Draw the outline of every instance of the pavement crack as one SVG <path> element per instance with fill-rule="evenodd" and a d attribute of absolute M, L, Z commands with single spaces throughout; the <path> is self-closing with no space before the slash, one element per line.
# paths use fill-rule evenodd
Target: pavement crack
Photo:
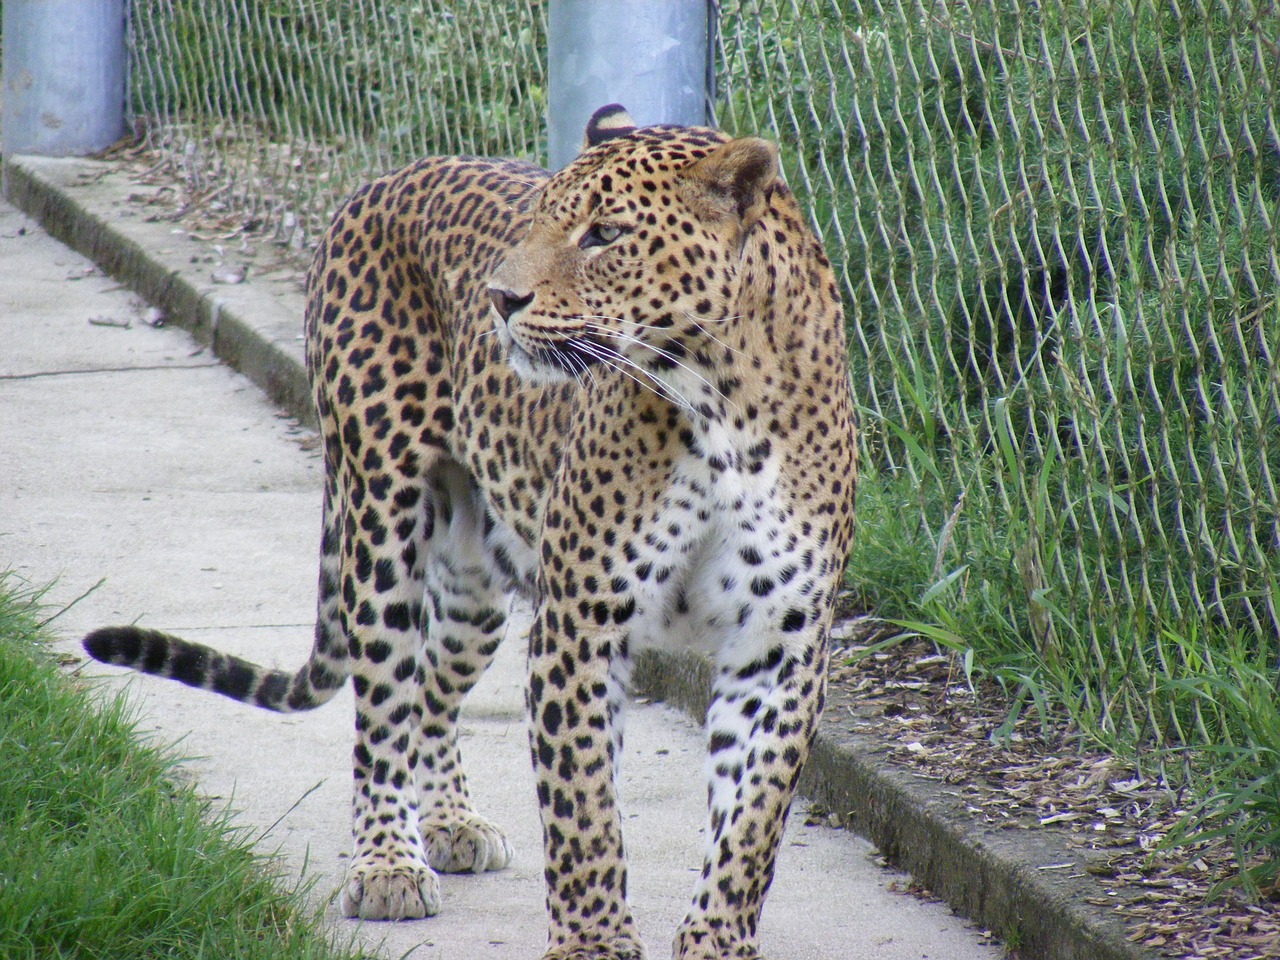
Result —
<path fill-rule="evenodd" d="M 140 365 L 40 371 L 12 374 L 0 374 L 0 381 L 22 381 L 54 377 L 156 371 L 203 369 L 222 366 L 219 361 L 191 364 L 173 364 Z"/>

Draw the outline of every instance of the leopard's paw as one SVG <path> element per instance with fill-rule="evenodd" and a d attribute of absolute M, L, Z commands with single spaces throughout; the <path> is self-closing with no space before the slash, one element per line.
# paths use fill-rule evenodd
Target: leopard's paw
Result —
<path fill-rule="evenodd" d="M 425 819 L 418 823 L 429 864 L 437 871 L 450 873 L 478 873 L 505 868 L 513 858 L 513 850 L 503 831 L 488 820 L 475 814 L 467 814 L 464 818 L 442 823 Z"/>
<path fill-rule="evenodd" d="M 566 944 L 555 947 L 547 951 L 542 960 L 645 960 L 646 955 L 642 944 L 633 938 L 620 936 L 603 942 L 588 945 L 584 944 Z"/>
<path fill-rule="evenodd" d="M 735 938 L 726 938 L 725 933 L 733 928 L 730 924 L 713 925 L 704 923 L 696 923 L 687 918 L 678 929 L 673 948 L 673 957 L 677 960 L 764 960 L 754 942 L 743 942 Z"/>
<path fill-rule="evenodd" d="M 404 867 L 390 868 L 371 865 L 366 867 L 354 866 L 349 872 L 342 896 L 342 909 L 345 916 L 367 920 L 404 920 L 433 916 L 440 911 L 441 901 L 438 877 L 431 869 Z"/>
<path fill-rule="evenodd" d="M 762 956 L 754 947 L 746 946 L 740 946 L 723 950 L 719 950 L 710 945 L 698 947 L 685 952 L 672 954 L 678 960 L 725 960 L 729 958 L 733 960 L 763 960 Z"/>

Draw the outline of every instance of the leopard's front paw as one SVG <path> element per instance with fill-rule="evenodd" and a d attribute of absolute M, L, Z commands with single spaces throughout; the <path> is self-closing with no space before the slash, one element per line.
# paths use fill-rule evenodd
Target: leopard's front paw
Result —
<path fill-rule="evenodd" d="M 440 910 L 441 902 L 438 877 L 430 868 L 392 867 L 369 866 L 352 866 L 342 894 L 342 909 L 345 916 L 367 920 L 393 920 L 416 919 L 437 914 Z"/>
<path fill-rule="evenodd" d="M 645 960 L 645 951 L 642 944 L 630 937 L 620 936 L 603 942 L 592 944 L 565 944 L 549 949 L 542 960 Z"/>
<path fill-rule="evenodd" d="M 753 942 L 745 942 L 725 936 L 734 927 L 730 924 L 715 926 L 703 923 L 696 923 L 687 918 L 678 929 L 673 948 L 673 957 L 677 960 L 764 960 Z"/>
<path fill-rule="evenodd" d="M 422 820 L 419 827 L 429 863 L 435 870 L 451 873 L 481 872 L 502 869 L 509 864 L 513 856 L 513 850 L 503 831 L 486 819 L 470 813 L 465 818 L 444 823 Z"/>
<path fill-rule="evenodd" d="M 710 943 L 672 954 L 678 960 L 763 960 L 762 954 L 752 946 L 742 945 L 721 950 Z"/>

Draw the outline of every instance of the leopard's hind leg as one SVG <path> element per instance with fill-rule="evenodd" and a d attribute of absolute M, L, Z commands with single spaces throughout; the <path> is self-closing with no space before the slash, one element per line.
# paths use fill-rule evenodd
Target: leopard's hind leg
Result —
<path fill-rule="evenodd" d="M 483 292 L 467 270 L 483 270 L 490 246 L 510 223 L 508 206 L 530 189 L 482 162 L 435 159 L 421 162 L 358 190 L 337 215 L 319 247 L 308 280 L 307 359 L 325 445 L 326 473 L 333 495 L 326 544 L 340 556 L 325 567 L 336 575 L 335 633 L 346 645 L 356 701 L 353 832 L 355 842 L 342 904 L 347 914 L 373 920 L 419 917 L 439 910 L 438 880 L 431 864 L 447 870 L 497 868 L 510 858 L 505 839 L 475 813 L 458 759 L 456 727 L 459 703 L 491 658 L 502 629 L 505 605 L 481 562 L 484 523 L 470 477 L 449 457 L 459 388 L 454 354 L 460 317 L 478 306 L 458 303 L 459 291 Z M 479 209 L 502 212 L 484 244 L 462 256 L 448 239 L 465 235 L 468 218 L 477 215 L 472 190 L 500 193 Z M 429 229 L 452 220 L 458 229 Z"/>
<path fill-rule="evenodd" d="M 504 833 L 476 812 L 457 746 L 460 705 L 493 659 L 503 635 L 508 600 L 486 561 L 484 509 L 468 473 L 438 452 L 421 476 L 402 475 L 396 484 L 386 525 L 353 510 L 368 495 L 366 482 L 345 471 L 347 512 L 342 530 L 340 611 L 351 652 L 356 708 L 354 823 L 355 846 L 343 899 L 346 914 L 371 919 L 401 919 L 435 914 L 440 909 L 437 872 L 479 872 L 506 867 L 512 852 Z"/>
<path fill-rule="evenodd" d="M 436 914 L 440 908 L 439 882 L 430 861 L 448 868 L 461 857 L 440 854 L 439 830 L 466 824 L 470 803 L 456 758 L 456 697 L 463 687 L 454 664 L 440 653 L 459 640 L 440 624 L 450 605 L 427 602 L 428 586 L 443 580 L 431 556 L 448 554 L 442 542 L 453 537 L 453 496 L 440 477 L 448 475 L 448 429 L 453 419 L 447 332 L 424 280 L 411 210 L 430 187 L 435 168 L 420 165 L 357 191 L 333 223 L 318 250 L 308 280 L 307 357 L 324 443 L 326 494 L 320 613 L 323 634 L 347 649 L 356 715 L 353 755 L 353 848 L 342 899 L 344 913 L 366 919 L 406 919 Z M 480 857 L 486 867 L 502 860 L 503 843 L 495 842 L 500 854 Z M 475 616 L 480 626 L 497 631 L 501 623 Z"/>
<path fill-rule="evenodd" d="M 504 634 L 508 599 L 488 561 L 485 540 L 487 520 L 479 495 L 469 475 L 457 464 L 443 462 L 432 476 L 432 499 L 435 506 L 436 527 L 427 541 L 423 663 L 423 711 L 419 728 L 419 755 L 416 769 L 421 833 L 432 868 L 446 872 L 479 872 L 506 867 L 513 851 L 502 831 L 478 814 L 472 801 L 458 746 L 458 720 L 461 704 L 492 661 Z"/>

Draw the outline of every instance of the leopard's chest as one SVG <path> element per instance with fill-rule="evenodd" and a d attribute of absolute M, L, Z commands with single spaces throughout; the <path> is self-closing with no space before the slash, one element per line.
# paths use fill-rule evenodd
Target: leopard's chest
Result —
<path fill-rule="evenodd" d="M 799 528 L 775 459 L 741 457 L 729 464 L 726 457 L 685 457 L 672 472 L 670 483 L 652 514 L 628 564 L 637 600 L 637 614 L 631 631 L 632 647 L 693 650 L 708 653 L 738 648 L 747 661 L 757 656 L 764 639 L 776 636 L 777 625 L 812 587 L 812 555 Z"/>
<path fill-rule="evenodd" d="M 507 462 L 500 478 L 478 469 L 494 521 L 487 534 L 490 549 L 512 586 L 535 599 L 539 593 L 561 594 L 558 575 L 592 585 L 616 605 L 634 604 L 626 630 L 633 649 L 657 648 L 718 652 L 738 648 L 747 661 L 758 655 L 762 642 L 775 637 L 789 610 L 802 605 L 814 588 L 813 555 L 803 522 L 797 519 L 779 453 L 772 440 L 707 430 L 693 442 L 676 431 L 631 439 L 615 452 L 602 441 L 593 446 L 568 431 L 564 447 L 571 462 L 548 473 L 528 470 L 544 487 L 517 511 L 511 480 L 533 465 Z M 556 516 L 550 529 L 545 522 L 549 502 L 569 506 L 551 510 Z M 585 449 L 594 449 L 595 459 L 573 459 Z M 547 553 L 566 552 L 556 562 L 544 563 Z"/>

